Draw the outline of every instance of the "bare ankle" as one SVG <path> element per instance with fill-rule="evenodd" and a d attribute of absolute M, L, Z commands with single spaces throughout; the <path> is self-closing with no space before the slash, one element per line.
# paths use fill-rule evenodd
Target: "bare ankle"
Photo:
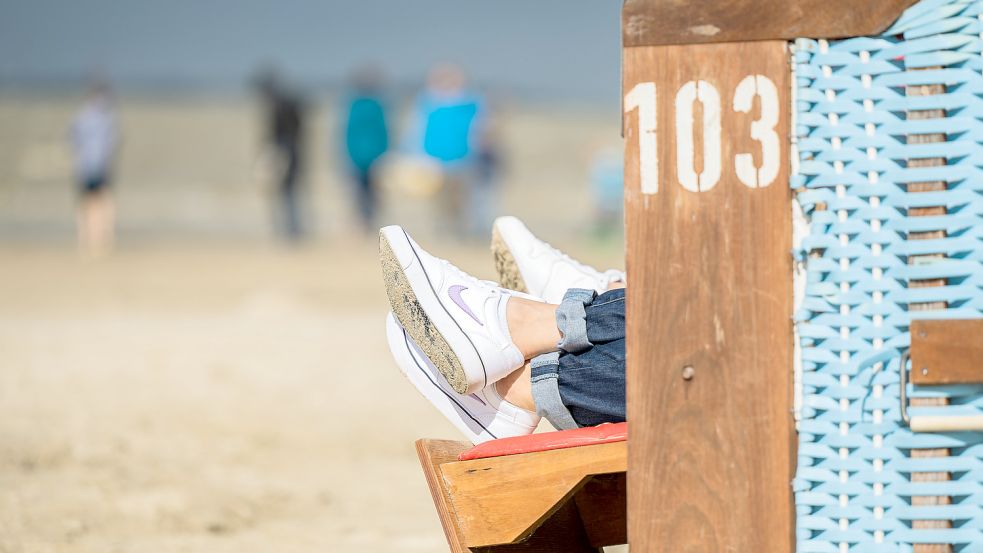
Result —
<path fill-rule="evenodd" d="M 555 313 L 558 306 L 516 297 L 509 298 L 506 317 L 512 340 L 526 359 L 555 350 L 561 336 L 556 326 Z"/>
<path fill-rule="evenodd" d="M 531 368 L 528 362 L 521 368 L 514 371 L 494 384 L 499 395 L 508 402 L 522 409 L 533 412 L 536 411 L 535 403 L 531 392 Z"/>

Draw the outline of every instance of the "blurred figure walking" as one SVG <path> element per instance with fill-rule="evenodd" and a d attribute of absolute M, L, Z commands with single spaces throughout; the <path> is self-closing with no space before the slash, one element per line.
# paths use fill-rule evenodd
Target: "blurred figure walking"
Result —
<path fill-rule="evenodd" d="M 498 191 L 500 183 L 500 174 L 503 168 L 503 153 L 501 144 L 493 122 L 488 122 L 494 117 L 484 117 L 485 123 L 479 137 L 474 164 L 474 180 L 470 190 L 469 209 L 469 223 L 470 237 L 477 238 L 487 235 L 498 210 Z"/>
<path fill-rule="evenodd" d="M 472 231 L 470 221 L 474 219 L 472 198 L 475 178 L 475 151 L 482 132 L 483 101 L 480 96 L 468 90 L 463 72 L 455 65 L 438 65 L 430 73 L 426 88 L 417 100 L 415 133 L 410 138 L 417 143 L 417 149 L 437 163 L 441 171 L 442 188 L 439 193 L 442 197 L 444 213 L 443 222 L 456 237 L 469 237 Z"/>
<path fill-rule="evenodd" d="M 81 254 L 91 257 L 99 257 L 111 252 L 114 240 L 115 214 L 110 185 L 119 142 L 118 123 L 108 83 L 96 80 L 92 85 L 86 101 L 74 119 L 69 132 L 71 144 L 74 152 L 76 175 L 80 194 L 77 218 L 78 244 Z"/>
<path fill-rule="evenodd" d="M 387 111 L 381 88 L 381 77 L 374 68 L 364 68 L 356 73 L 352 81 L 352 89 L 347 108 L 347 117 L 344 130 L 344 139 L 351 178 L 353 184 L 357 211 L 363 232 L 375 234 L 375 216 L 377 208 L 377 163 L 389 148 L 389 135 L 387 121 Z"/>
<path fill-rule="evenodd" d="M 274 214 L 279 234 L 290 242 L 296 242 L 304 238 L 306 229 L 303 220 L 301 201 L 302 192 L 304 133 L 304 107 L 300 99 L 286 90 L 275 72 L 271 70 L 262 75 L 257 82 L 265 106 L 267 131 L 266 139 L 272 155 L 276 186 L 274 205 Z"/>

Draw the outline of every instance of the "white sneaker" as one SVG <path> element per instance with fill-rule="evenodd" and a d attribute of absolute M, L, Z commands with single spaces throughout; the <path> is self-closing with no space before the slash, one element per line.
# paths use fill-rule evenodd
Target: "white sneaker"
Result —
<path fill-rule="evenodd" d="M 396 319 L 393 313 L 388 314 L 386 323 L 389 346 L 403 375 L 411 382 L 426 399 L 475 444 L 498 438 L 531 434 L 539 424 L 540 416 L 516 406 L 501 398 L 494 384 L 469 395 L 460 395 L 453 390 Z"/>
<path fill-rule="evenodd" d="M 606 291 L 612 282 L 625 281 L 625 272 L 616 270 L 600 271 L 579 262 L 534 236 L 520 220 L 511 216 L 496 218 L 493 227 L 491 246 L 502 287 L 528 293 L 552 304 L 559 304 L 566 291 L 572 288 L 594 289 L 599 293 Z"/>
<path fill-rule="evenodd" d="M 396 318 L 457 393 L 469 394 L 485 388 L 524 364 L 523 356 L 511 339 L 506 321 L 506 306 L 511 294 L 492 283 L 474 278 L 446 261 L 427 254 L 400 226 L 387 226 L 380 231 L 380 253 L 387 293 Z"/>

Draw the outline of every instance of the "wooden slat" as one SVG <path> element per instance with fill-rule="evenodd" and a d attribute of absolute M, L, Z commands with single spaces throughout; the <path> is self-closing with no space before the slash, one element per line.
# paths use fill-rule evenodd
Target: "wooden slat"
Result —
<path fill-rule="evenodd" d="M 659 176 L 657 194 L 642 194 L 640 183 L 640 148 L 638 112 L 625 114 L 625 177 L 628 281 L 632 283 L 627 306 L 627 409 L 630 422 L 628 487 L 629 541 L 633 552 L 780 552 L 793 550 L 794 512 L 790 482 L 794 471 L 795 440 L 792 416 L 792 325 L 791 210 L 788 180 L 789 72 L 787 46 L 782 40 L 761 42 L 625 48 L 623 62 L 625 94 L 641 82 L 655 82 L 657 94 L 657 156 Z M 682 188 L 677 177 L 675 96 L 685 82 L 699 79 L 711 83 L 721 95 L 722 177 L 713 189 L 697 193 Z M 762 146 L 750 137 L 750 124 L 761 117 L 758 99 L 749 113 L 738 113 L 732 108 L 735 88 L 746 76 L 758 74 L 770 78 L 778 93 L 780 171 L 772 185 L 751 189 L 736 179 L 733 160 L 736 153 L 751 152 L 756 168 L 762 165 Z M 696 167 L 702 170 L 702 131 L 695 130 Z M 693 119 L 702 121 L 704 107 L 698 102 Z"/>
<path fill-rule="evenodd" d="M 476 547 L 521 541 L 529 536 L 595 475 L 625 472 L 627 451 L 625 442 L 605 444 L 444 464 L 441 468 L 441 476 L 456 515 L 456 520 L 465 544 L 470 547 Z"/>
<path fill-rule="evenodd" d="M 935 385 L 969 383 L 983 383 L 983 319 L 971 320 L 925 320 L 913 321 L 911 325 L 911 379 L 913 383 L 921 385 Z"/>
<path fill-rule="evenodd" d="M 442 481 L 440 467 L 446 463 L 455 462 L 460 453 L 472 447 L 470 443 L 457 441 L 422 439 L 416 442 L 416 450 L 432 496 L 433 501 L 450 548 L 451 553 L 466 553 L 470 551 L 464 544 L 463 536 L 454 515 L 452 504 Z"/>
<path fill-rule="evenodd" d="M 624 484 L 625 442 L 562 450 L 565 454 L 558 456 L 547 452 L 471 461 L 457 461 L 458 454 L 472 447 L 468 442 L 423 439 L 416 442 L 416 447 L 451 553 L 598 553 L 598 547 L 625 543 Z M 550 478 L 549 471 L 542 470 L 542 464 L 528 459 L 545 455 L 553 461 L 568 464 L 578 449 L 587 450 L 583 456 L 593 459 L 594 464 L 581 461 L 578 465 L 593 470 L 621 469 L 620 473 L 592 476 L 582 475 L 582 480 L 551 509 L 548 515 L 523 536 L 507 540 L 518 542 L 484 546 L 468 545 L 459 522 L 459 515 L 451 495 L 461 488 L 450 483 L 468 481 L 461 487 L 472 492 L 479 489 L 474 482 L 485 481 L 484 488 L 500 488 L 489 493 L 504 502 L 491 510 L 498 511 L 512 509 L 515 519 L 529 519 L 527 497 L 515 496 L 514 490 L 544 485 L 531 483 L 529 479 L 538 470 L 541 477 Z M 467 501 L 463 501 L 461 509 L 466 516 L 473 518 Z M 511 476 L 508 470 L 520 467 Z M 619 512 L 621 527 L 618 531 Z M 451 475 L 445 479 L 445 471 Z M 604 448 L 598 452 L 593 448 Z"/>
<path fill-rule="evenodd" d="M 945 93 L 945 85 L 938 84 L 910 86 L 906 88 L 906 96 L 925 96 Z M 946 505 L 951 503 L 951 498 L 942 496 L 916 496 L 911 498 L 913 506 L 923 506 Z M 909 183 L 908 192 L 929 192 L 945 190 L 947 187 L 944 181 Z M 923 543 L 913 545 L 914 553 L 952 553 L 953 549 L 950 544 L 929 544 Z M 946 135 L 937 133 L 910 135 L 906 138 L 909 144 L 946 142 Z M 911 478 L 913 482 L 926 482 L 947 481 L 951 476 L 945 472 L 912 473 Z M 914 520 L 911 525 L 915 529 L 943 529 L 952 527 L 951 521 L 943 520 Z M 933 119 L 946 117 L 944 110 L 915 110 L 907 112 L 907 119 Z M 950 451 L 945 448 L 932 449 L 911 450 L 911 458 L 949 457 Z M 945 166 L 947 162 L 945 158 L 909 159 L 908 167 L 930 167 Z M 931 216 L 944 215 L 947 211 L 944 206 L 909 209 L 908 216 Z M 945 309 L 949 306 L 945 302 L 909 303 L 909 311 L 928 311 Z M 945 237 L 945 231 L 909 232 L 908 240 L 940 239 Z M 912 398 L 911 406 L 944 406 L 949 402 L 944 398 Z M 911 280 L 908 286 L 914 288 L 943 286 L 947 284 L 945 279 Z M 909 264 L 925 263 L 944 258 L 944 253 L 910 256 Z M 941 69 L 937 67 L 928 69 Z"/>
<path fill-rule="evenodd" d="M 836 38 L 862 36 L 878 34 L 887 29 L 914 0 L 879 0 L 875 1 L 831 0 L 626 0 L 623 12 L 623 39 L 625 47 L 782 39 L 793 40 L 800 37 L 823 38 Z"/>
<path fill-rule="evenodd" d="M 576 506 L 572 501 L 563 504 L 552 516 L 549 520 L 530 537 L 521 543 L 509 544 L 487 547 L 477 547 L 470 549 L 475 553 L 600 553 L 599 549 L 591 545 Z"/>

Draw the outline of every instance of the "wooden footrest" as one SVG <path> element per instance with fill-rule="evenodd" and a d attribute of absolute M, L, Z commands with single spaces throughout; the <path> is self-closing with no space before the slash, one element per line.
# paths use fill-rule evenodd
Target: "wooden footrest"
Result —
<path fill-rule="evenodd" d="M 625 479 L 627 444 L 623 438 L 611 437 L 617 430 L 606 424 L 598 434 L 608 435 L 607 439 L 585 439 L 585 432 L 574 430 L 571 439 L 590 444 L 544 449 L 523 446 L 522 440 L 554 446 L 564 441 L 564 432 L 541 434 L 503 444 L 490 443 L 479 446 L 487 450 L 504 445 L 506 451 L 525 450 L 519 453 L 464 460 L 457 458 L 473 447 L 467 442 L 422 439 L 416 442 L 417 451 L 452 552 L 483 551 L 558 551 L 571 552 L 594 551 L 603 546 L 626 543 L 626 512 Z"/>

